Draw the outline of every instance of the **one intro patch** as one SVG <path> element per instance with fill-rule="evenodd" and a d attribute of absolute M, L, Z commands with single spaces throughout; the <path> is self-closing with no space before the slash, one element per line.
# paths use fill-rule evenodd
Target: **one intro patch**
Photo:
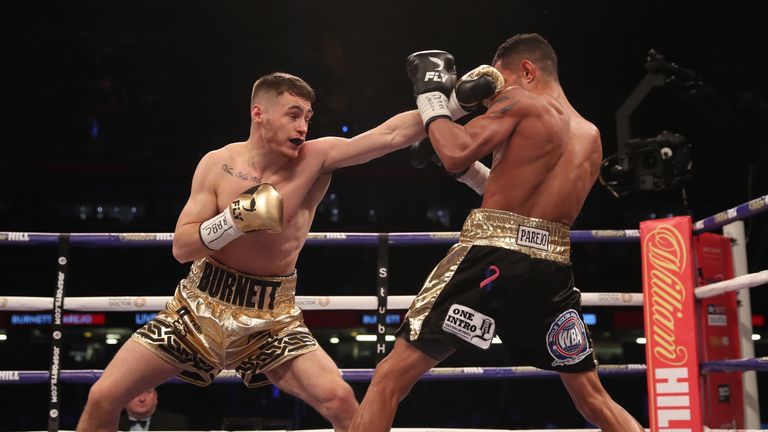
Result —
<path fill-rule="evenodd" d="M 451 306 L 442 326 L 443 330 L 456 336 L 482 349 L 488 349 L 495 334 L 495 320 L 470 308 L 457 304 Z"/>

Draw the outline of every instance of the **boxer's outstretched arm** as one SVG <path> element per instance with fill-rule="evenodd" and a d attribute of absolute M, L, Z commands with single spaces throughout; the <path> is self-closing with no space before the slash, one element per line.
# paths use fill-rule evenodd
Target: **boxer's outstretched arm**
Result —
<path fill-rule="evenodd" d="M 324 146 L 326 151 L 322 170 L 327 173 L 337 168 L 364 163 L 389 153 L 406 147 L 422 139 L 426 136 L 421 119 L 417 111 L 409 111 L 394 116 L 375 128 L 349 139 L 334 137 L 321 138 L 316 141 Z"/>

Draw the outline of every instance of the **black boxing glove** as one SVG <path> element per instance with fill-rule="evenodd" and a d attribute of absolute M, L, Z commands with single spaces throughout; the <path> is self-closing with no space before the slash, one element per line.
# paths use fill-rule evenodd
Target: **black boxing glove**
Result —
<path fill-rule="evenodd" d="M 427 137 L 417 143 L 410 146 L 409 151 L 409 159 L 412 166 L 416 168 L 422 168 L 431 162 L 441 168 L 443 168 L 448 175 L 453 178 L 457 178 L 460 177 L 466 173 L 468 169 L 463 170 L 457 173 L 446 171 L 442 162 L 436 153 L 429 137 Z"/>
<path fill-rule="evenodd" d="M 492 66 L 486 65 L 481 65 L 464 75 L 457 83 L 454 91 L 451 96 L 451 103 L 458 103 L 461 108 L 467 112 L 471 112 L 478 108 L 483 101 L 494 96 L 504 89 L 505 83 L 504 79 L 500 72 Z"/>
<path fill-rule="evenodd" d="M 409 151 L 409 160 L 411 165 L 415 168 L 422 168 L 429 163 L 433 163 L 439 167 L 443 166 L 441 161 L 437 155 L 429 138 L 426 138 L 410 146 Z"/>
<path fill-rule="evenodd" d="M 490 170 L 480 162 L 477 161 L 468 168 L 460 172 L 456 173 L 445 171 L 450 177 L 467 185 L 480 195 L 483 195 L 486 182 L 489 176 Z M 416 168 L 422 168 L 429 163 L 433 163 L 439 167 L 444 168 L 443 164 L 437 155 L 429 138 L 425 138 L 419 142 L 410 146 L 409 151 L 409 159 L 412 166 Z"/>
<path fill-rule="evenodd" d="M 406 71 L 412 83 L 417 105 L 426 130 L 432 121 L 438 118 L 452 118 L 449 108 L 449 100 L 455 84 L 456 78 L 455 60 L 451 54 L 444 51 L 433 50 L 413 53 L 406 60 Z"/>

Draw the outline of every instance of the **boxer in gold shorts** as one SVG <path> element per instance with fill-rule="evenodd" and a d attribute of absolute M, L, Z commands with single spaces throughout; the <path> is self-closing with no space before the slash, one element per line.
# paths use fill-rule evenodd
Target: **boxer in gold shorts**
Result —
<path fill-rule="evenodd" d="M 327 137 L 306 141 L 315 91 L 297 76 L 275 72 L 256 80 L 251 94 L 249 139 L 229 144 L 203 155 L 193 175 L 190 195 L 177 221 L 173 242 L 173 256 L 181 263 L 193 262 L 188 278 L 182 280 L 167 307 L 123 345 L 91 389 L 77 428 L 79 432 L 116 431 L 120 410 L 136 396 L 176 375 L 200 385 L 207 385 L 222 368 L 235 368 L 248 386 L 256 386 L 268 380 L 283 391 L 305 401 L 329 421 L 337 431 L 346 431 L 358 404 L 351 388 L 341 377 L 339 369 L 308 331 L 294 302 L 296 264 L 318 206 L 328 188 L 333 170 L 361 163 L 405 147 L 426 137 L 419 114 L 414 111 L 398 114 L 377 127 L 353 138 Z"/>
<path fill-rule="evenodd" d="M 188 276 L 179 282 L 174 296 L 157 316 L 134 334 L 133 338 L 160 357 L 181 367 L 180 378 L 197 385 L 207 386 L 222 369 L 234 369 L 240 374 L 246 386 L 254 388 L 270 383 L 263 373 L 294 357 L 318 349 L 318 343 L 304 324 L 301 311 L 295 304 L 296 273 L 285 276 L 263 277 L 250 275 L 227 268 L 212 258 L 207 257 L 195 261 Z"/>

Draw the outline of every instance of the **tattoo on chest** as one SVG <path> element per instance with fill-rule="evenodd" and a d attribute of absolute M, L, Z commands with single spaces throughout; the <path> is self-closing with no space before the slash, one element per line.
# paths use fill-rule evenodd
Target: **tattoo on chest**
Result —
<path fill-rule="evenodd" d="M 250 182 L 255 182 L 260 183 L 262 178 L 252 175 L 236 170 L 232 167 L 225 163 L 221 167 L 224 172 L 231 176 L 243 181 Z"/>

